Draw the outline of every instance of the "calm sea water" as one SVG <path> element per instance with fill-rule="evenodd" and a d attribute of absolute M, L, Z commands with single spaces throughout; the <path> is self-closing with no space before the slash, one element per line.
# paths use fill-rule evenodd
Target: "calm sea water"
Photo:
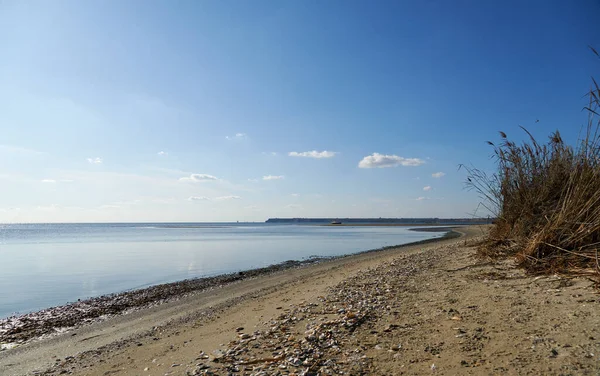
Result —
<path fill-rule="evenodd" d="M 0 225 L 0 318 L 17 313 L 24 313 L 91 297 L 190 278 L 209 276 L 261 267 L 289 260 L 301 260 L 313 256 L 338 256 L 386 246 L 401 244 L 442 236 L 442 233 L 413 232 L 401 227 L 333 227 L 294 225 L 205 223 L 201 224 L 28 224 Z"/>

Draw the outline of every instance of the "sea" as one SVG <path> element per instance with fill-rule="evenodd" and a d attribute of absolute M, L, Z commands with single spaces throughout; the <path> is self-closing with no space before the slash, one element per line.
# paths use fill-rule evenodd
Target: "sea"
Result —
<path fill-rule="evenodd" d="M 129 223 L 125 224 L 12 224 L 0 225 L 0 318 L 31 312 L 87 298 L 142 288 L 158 284 L 193 278 L 211 276 L 263 267 L 291 260 L 303 260 L 313 257 L 327 257 L 345 255 L 389 246 L 409 243 L 443 236 L 445 232 L 417 232 L 405 227 L 332 226 L 254 223 Z"/>

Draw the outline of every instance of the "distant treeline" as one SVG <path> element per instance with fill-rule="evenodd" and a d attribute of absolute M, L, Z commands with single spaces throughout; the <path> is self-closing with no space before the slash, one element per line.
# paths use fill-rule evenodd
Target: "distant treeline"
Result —
<path fill-rule="evenodd" d="M 379 223 L 408 224 L 446 225 L 467 224 L 487 224 L 492 223 L 493 219 L 489 218 L 269 218 L 265 223 L 324 223 L 339 222 L 347 224 L 352 223 L 360 224 Z"/>

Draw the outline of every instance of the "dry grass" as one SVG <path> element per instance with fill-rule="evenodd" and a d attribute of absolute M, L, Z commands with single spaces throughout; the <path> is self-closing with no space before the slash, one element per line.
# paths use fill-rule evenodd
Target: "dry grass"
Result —
<path fill-rule="evenodd" d="M 585 109 L 589 115 L 587 126 L 576 146 L 566 145 L 558 131 L 552 133 L 546 143 L 540 143 L 523 127 L 530 140 L 521 144 L 510 141 L 504 132 L 500 132 L 502 140 L 498 145 L 491 143 L 497 163 L 497 172 L 491 176 L 478 169 L 466 168 L 469 175 L 467 185 L 481 195 L 485 206 L 496 215 L 497 219 L 489 234 L 488 238 L 480 248 L 480 254 L 491 257 L 514 256 L 521 265 L 534 272 L 575 272 L 600 276 L 600 105 L 600 88 L 594 79 L 589 95 L 589 104 Z M 597 51 L 591 50 L 599 57 Z"/>

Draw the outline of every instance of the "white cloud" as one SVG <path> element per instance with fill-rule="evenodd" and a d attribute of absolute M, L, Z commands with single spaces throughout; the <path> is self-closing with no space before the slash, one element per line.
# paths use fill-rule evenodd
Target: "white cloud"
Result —
<path fill-rule="evenodd" d="M 87 158 L 88 163 L 95 164 L 101 164 L 103 163 L 103 159 L 99 157 L 94 157 L 96 158 Z"/>
<path fill-rule="evenodd" d="M 56 183 L 57 181 L 53 179 L 44 179 L 40 181 L 43 183 Z"/>
<path fill-rule="evenodd" d="M 435 172 L 437 173 L 433 173 L 432 176 L 434 178 L 440 178 L 444 176 L 445 175 L 447 175 L 443 172 Z"/>
<path fill-rule="evenodd" d="M 263 176 L 262 180 L 280 180 L 284 179 L 284 176 L 282 175 L 277 176 L 271 175 L 265 175 L 267 176 Z"/>
<path fill-rule="evenodd" d="M 258 179 L 248 179 L 247 178 L 248 182 L 258 182 Z"/>
<path fill-rule="evenodd" d="M 299 194 L 295 193 L 292 193 L 291 196 L 294 197 L 299 197 Z"/>
<path fill-rule="evenodd" d="M 191 196 L 187 199 L 190 201 L 198 201 L 211 200 L 208 197 L 200 196 Z"/>
<path fill-rule="evenodd" d="M 242 139 L 247 137 L 248 136 L 244 133 L 237 133 L 233 136 L 226 136 L 225 138 L 228 140 Z"/>
<path fill-rule="evenodd" d="M 425 186 L 424 188 L 423 186 L 423 191 L 431 191 L 432 189 L 432 187 L 430 186 Z"/>
<path fill-rule="evenodd" d="M 380 168 L 402 166 L 419 166 L 425 163 L 422 159 L 416 158 L 408 158 L 400 157 L 396 155 L 385 155 L 377 153 L 373 153 L 372 155 L 364 157 L 359 163 L 358 166 L 360 168 Z"/>
<path fill-rule="evenodd" d="M 206 174 L 192 174 L 188 177 L 183 177 L 179 179 L 179 181 L 186 182 L 199 182 L 210 181 L 214 181 L 218 180 L 218 178 L 214 176 Z"/>
<path fill-rule="evenodd" d="M 168 152 L 163 151 L 159 151 L 157 154 L 160 156 L 168 156 Z"/>
<path fill-rule="evenodd" d="M 228 196 L 223 196 L 214 198 L 214 200 L 220 201 L 227 200 L 234 200 L 241 199 L 241 197 L 239 196 L 232 195 Z"/>
<path fill-rule="evenodd" d="M 304 157 L 320 159 L 323 158 L 329 158 L 333 157 L 338 153 L 336 152 L 328 151 L 324 151 L 320 152 L 313 150 L 314 151 L 300 152 L 292 152 L 288 153 L 289 156 L 294 157 Z"/>
<path fill-rule="evenodd" d="M 415 199 L 418 201 L 427 200 L 442 200 L 445 198 L 443 197 L 425 197 L 422 196 Z"/>
<path fill-rule="evenodd" d="M 223 196 L 212 198 L 211 198 L 204 196 L 192 196 L 187 199 L 190 201 L 217 201 L 236 200 L 241 199 L 241 196 L 230 195 L 228 196 Z"/>
<path fill-rule="evenodd" d="M 262 152 L 263 155 L 273 156 L 277 156 L 279 154 L 276 152 Z"/>

